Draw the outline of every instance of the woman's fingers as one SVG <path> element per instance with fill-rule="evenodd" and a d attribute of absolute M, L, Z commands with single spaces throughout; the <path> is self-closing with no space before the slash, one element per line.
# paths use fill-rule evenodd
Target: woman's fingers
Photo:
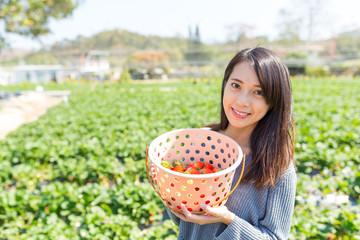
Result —
<path fill-rule="evenodd" d="M 192 215 L 190 211 L 188 211 L 188 210 L 184 204 L 181 204 L 181 208 L 183 213 L 186 217 L 190 217 Z"/>
<path fill-rule="evenodd" d="M 217 222 L 222 222 L 227 224 L 227 225 L 231 222 L 233 218 L 232 217 L 233 213 L 229 212 L 227 208 L 224 206 L 215 208 L 208 206 L 204 204 L 200 205 L 203 210 L 204 210 L 205 214 L 197 215 L 199 214 L 193 214 L 188 210 L 184 204 L 181 204 L 181 208 L 182 212 L 174 211 L 172 210 L 175 216 L 176 216 L 185 221 L 197 223 L 202 225 L 205 224 Z"/>
<path fill-rule="evenodd" d="M 206 213 L 207 213 L 215 218 L 221 219 L 219 220 L 228 226 L 234 219 L 235 217 L 235 214 L 229 211 L 226 206 L 216 207 L 216 208 L 208 206 L 202 206 L 202 207 Z"/>
<path fill-rule="evenodd" d="M 200 205 L 203 210 L 207 213 L 213 216 L 221 216 L 221 215 L 224 211 L 224 209 L 219 207 L 215 208 L 209 206 L 204 204 L 202 204 Z"/>
<path fill-rule="evenodd" d="M 207 209 L 208 205 L 201 203 L 203 204 L 200 204 L 201 209 L 206 212 L 207 212 L 208 208 Z"/>

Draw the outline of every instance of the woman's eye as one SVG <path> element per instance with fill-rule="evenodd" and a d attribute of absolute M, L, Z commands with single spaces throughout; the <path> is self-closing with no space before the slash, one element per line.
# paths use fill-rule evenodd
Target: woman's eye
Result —
<path fill-rule="evenodd" d="M 262 91 L 260 90 L 256 90 L 254 93 L 257 95 L 263 95 Z"/>
<path fill-rule="evenodd" d="M 239 89 L 240 87 L 240 85 L 236 83 L 232 83 L 231 86 L 234 88 Z"/>

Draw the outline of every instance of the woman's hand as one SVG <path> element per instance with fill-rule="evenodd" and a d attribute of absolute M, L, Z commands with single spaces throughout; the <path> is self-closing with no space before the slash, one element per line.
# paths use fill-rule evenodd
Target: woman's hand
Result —
<path fill-rule="evenodd" d="M 191 214 L 187 209 L 184 204 L 181 204 L 182 212 L 183 213 L 175 212 L 177 211 L 172 211 L 175 215 L 176 216 L 185 221 L 190 222 L 197 223 L 201 225 L 212 223 L 221 222 L 227 225 L 229 225 L 233 220 L 235 216 L 235 214 L 229 211 L 226 206 L 217 207 L 215 208 L 202 204 L 201 207 L 206 213 L 202 215 L 195 214 Z"/>

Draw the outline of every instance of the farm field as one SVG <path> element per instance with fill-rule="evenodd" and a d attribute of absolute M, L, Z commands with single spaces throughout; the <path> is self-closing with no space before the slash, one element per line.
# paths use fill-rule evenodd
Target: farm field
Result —
<path fill-rule="evenodd" d="M 0 142 L 0 239 L 130 239 L 176 239 L 177 227 L 169 220 L 163 220 L 164 207 L 148 181 L 145 169 L 145 148 L 160 134 L 179 128 L 196 128 L 218 121 L 220 109 L 220 93 L 221 81 L 203 79 L 195 84 L 188 80 L 175 83 L 137 84 L 74 84 L 44 85 L 45 90 L 72 90 L 68 104 L 61 104 L 52 108 L 36 121 L 22 126 Z M 296 124 L 296 148 L 295 157 L 298 181 L 296 203 L 291 231 L 289 239 L 360 239 L 360 119 L 360 79 L 303 79 L 293 79 L 294 108 Z M 8 91 L 35 89 L 35 85 L 3 87 Z"/>

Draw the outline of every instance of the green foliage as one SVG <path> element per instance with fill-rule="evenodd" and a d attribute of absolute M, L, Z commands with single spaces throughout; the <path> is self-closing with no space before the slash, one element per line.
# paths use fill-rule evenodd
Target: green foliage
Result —
<path fill-rule="evenodd" d="M 31 54 L 26 56 L 25 59 L 24 59 L 27 64 L 59 64 L 59 61 L 52 55 L 48 53 L 42 53 L 44 54 L 38 53 L 34 54 Z"/>
<path fill-rule="evenodd" d="M 131 83 L 132 81 L 132 79 L 130 73 L 128 69 L 124 69 L 121 74 L 119 81 L 121 83 Z"/>
<path fill-rule="evenodd" d="M 4 48 L 8 45 L 3 37 L 0 36 L 0 50 Z"/>
<path fill-rule="evenodd" d="M 116 29 L 117 30 L 105 31 L 101 32 L 91 37 L 85 37 L 79 36 L 74 40 L 64 40 L 56 43 L 51 47 L 51 51 L 54 52 L 69 50 L 100 49 L 104 50 L 117 49 L 124 49 L 118 52 L 117 56 L 124 58 L 130 53 L 134 51 L 138 51 L 160 49 L 165 53 L 172 57 L 171 60 L 181 60 L 182 56 L 179 56 L 179 51 L 182 52 L 186 49 L 186 39 L 172 37 L 146 36 L 128 31 Z"/>
<path fill-rule="evenodd" d="M 196 62 L 197 65 L 204 65 L 200 62 L 205 61 L 206 61 L 211 58 L 212 52 L 211 54 L 211 49 L 201 42 L 200 30 L 198 25 L 196 25 L 195 30 L 193 35 L 190 26 L 189 29 L 189 36 L 187 46 L 187 50 L 185 56 L 186 60 L 187 60 L 191 62 Z"/>
<path fill-rule="evenodd" d="M 57 56 L 60 62 L 69 62 L 73 61 L 72 56 L 67 56 L 62 53 L 67 52 L 80 52 L 93 49 L 97 49 L 111 52 L 109 58 L 109 62 L 112 67 L 119 68 L 128 67 L 128 61 L 132 54 L 138 54 L 144 52 L 157 51 L 162 53 L 172 61 L 181 61 L 185 58 L 184 55 L 187 45 L 187 40 L 183 38 L 173 37 L 147 36 L 124 30 L 117 29 L 115 30 L 101 32 L 90 37 L 79 36 L 73 40 L 64 40 L 54 43 L 48 51 L 52 55 Z M 141 67 L 141 63 L 135 63 L 136 67 Z M 158 67 L 157 63 L 154 64 Z"/>
<path fill-rule="evenodd" d="M 360 42 L 359 44 L 360 35 L 356 36 L 345 34 L 347 35 L 342 35 L 336 38 L 336 52 L 339 54 L 344 55 L 348 55 L 353 56 L 354 54 L 357 55 L 360 50 Z"/>
<path fill-rule="evenodd" d="M 302 22 L 301 18 L 294 16 L 294 14 L 289 11 L 285 9 L 281 9 L 279 12 L 279 17 L 281 21 L 282 22 L 278 23 L 279 33 L 276 41 L 282 45 L 289 46 L 297 45 L 302 43 L 302 41 L 300 37 L 301 27 Z"/>
<path fill-rule="evenodd" d="M 320 67 L 313 67 L 307 66 L 305 69 L 306 75 L 313 77 L 326 77 L 330 76 L 330 69 L 327 68 L 322 66 Z"/>
<path fill-rule="evenodd" d="M 209 123 L 217 122 L 220 110 L 219 103 L 221 82 L 203 79 L 194 85 L 191 81 L 167 84 L 151 84 L 43 85 L 46 90 L 70 89 L 69 105 L 61 104 L 51 109 L 36 121 L 25 125 L 0 142 L 0 239 L 168 239 L 176 239 L 178 228 L 169 220 L 162 222 L 163 205 L 149 183 L 144 165 L 146 147 L 160 134 L 174 129 L 200 127 Z M 347 195 L 354 201 L 358 201 L 360 194 L 360 137 L 359 132 L 360 122 L 357 116 L 360 111 L 359 79 L 350 80 L 342 79 L 293 79 L 293 86 L 296 127 L 296 150 L 295 159 L 298 171 L 297 197 L 291 232 L 289 239 L 327 239 L 331 234 L 338 239 L 359 239 L 360 212 L 358 207 L 344 204 L 339 208 L 313 205 L 310 200 L 314 188 L 324 197 L 330 193 Z M 3 89 L 10 91 L 19 90 L 21 86 L 10 86 Z M 34 89 L 35 85 L 24 85 L 21 89 Z"/>
<path fill-rule="evenodd" d="M 292 52 L 287 54 L 286 53 L 285 59 L 305 59 L 307 58 L 307 54 L 303 52 Z"/>
<path fill-rule="evenodd" d="M 0 2 L 0 21 L 3 21 L 5 27 L 5 31 L 35 38 L 50 32 L 50 30 L 47 25 L 51 19 L 62 19 L 67 17 L 71 14 L 78 4 L 78 0 L 68 0 L 46 1 L 24 0 L 4 0 Z M 4 41 L 3 37 L 1 41 Z"/>

